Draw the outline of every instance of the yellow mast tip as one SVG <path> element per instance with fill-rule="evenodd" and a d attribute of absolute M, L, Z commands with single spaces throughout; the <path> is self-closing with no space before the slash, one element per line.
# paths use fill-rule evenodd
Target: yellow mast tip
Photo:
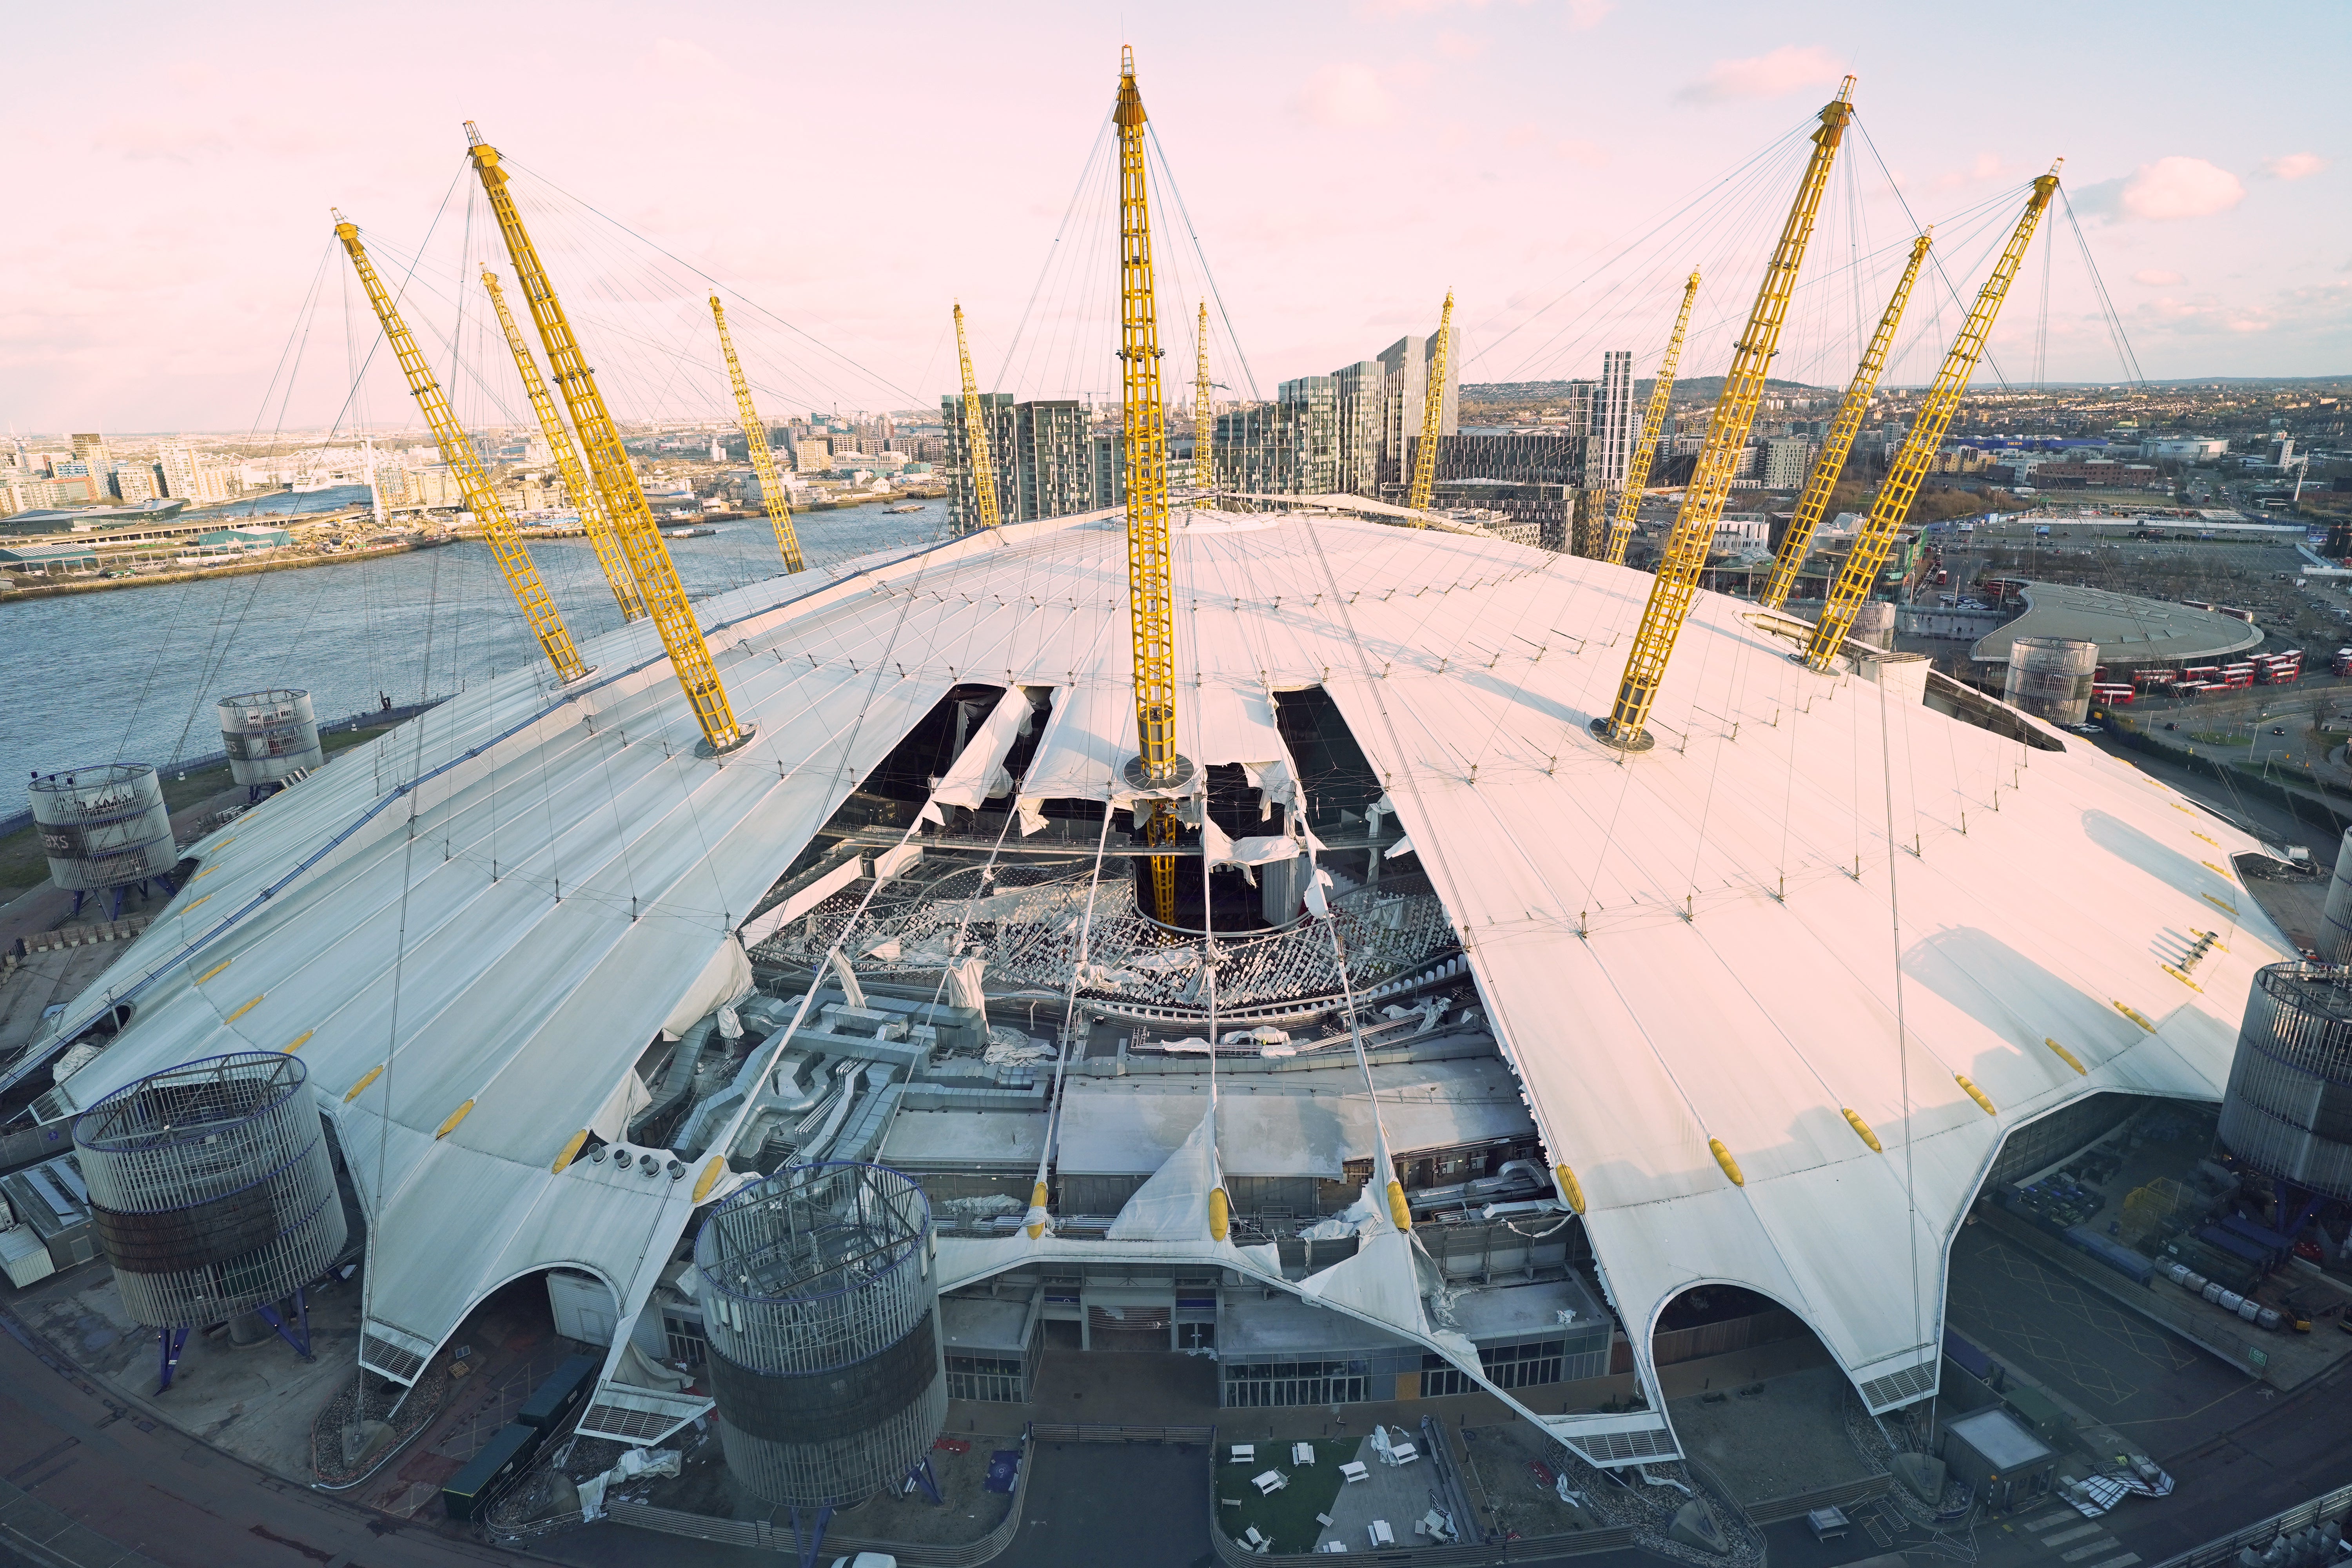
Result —
<path fill-rule="evenodd" d="M 1857 79 L 1855 75 L 1849 74 L 1844 77 L 1839 94 L 1839 101 L 1850 101 Z"/>

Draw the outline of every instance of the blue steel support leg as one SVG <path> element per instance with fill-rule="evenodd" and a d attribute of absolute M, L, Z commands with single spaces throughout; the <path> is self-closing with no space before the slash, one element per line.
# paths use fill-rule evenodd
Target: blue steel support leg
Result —
<path fill-rule="evenodd" d="M 109 921 L 119 920 L 122 902 L 127 888 L 123 885 L 117 885 L 110 890 L 108 917 Z"/>
<path fill-rule="evenodd" d="M 933 1505 L 943 1506 L 943 1497 L 938 1485 L 932 1465 L 927 1454 L 909 1472 L 909 1479 L 919 1485 Z"/>
<path fill-rule="evenodd" d="M 75 893 L 68 919 L 78 918 L 82 907 L 86 894 L 84 890 L 77 889 Z"/>
<path fill-rule="evenodd" d="M 307 1303 L 304 1292 L 298 1290 L 295 1296 L 299 1330 L 289 1325 L 271 1305 L 264 1305 L 257 1309 L 265 1321 L 306 1361 L 311 1360 L 310 1337 L 307 1314 Z"/>
<path fill-rule="evenodd" d="M 834 1509 L 828 1505 L 817 1510 L 811 1526 L 810 1533 L 803 1542 L 801 1512 L 798 1508 L 791 1509 L 790 1515 L 800 1568 L 814 1568 Z"/>
<path fill-rule="evenodd" d="M 166 897 L 176 893 L 178 885 L 171 872 L 156 873 L 152 879 L 161 884 Z"/>
<path fill-rule="evenodd" d="M 168 1391 L 172 1384 L 178 1361 L 190 1330 L 184 1325 L 176 1327 L 165 1327 L 159 1331 L 161 1359 L 159 1394 Z"/>

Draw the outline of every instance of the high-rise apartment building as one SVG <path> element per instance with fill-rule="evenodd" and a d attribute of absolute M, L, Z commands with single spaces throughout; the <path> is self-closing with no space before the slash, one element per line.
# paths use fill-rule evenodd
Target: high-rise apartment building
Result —
<path fill-rule="evenodd" d="M 159 446 L 157 466 L 162 475 L 164 495 L 175 499 L 195 499 L 197 487 L 197 463 L 193 449 L 184 442 L 164 442 Z"/>
<path fill-rule="evenodd" d="M 70 440 L 74 460 L 87 465 L 85 472 L 99 479 L 101 484 L 111 467 L 111 457 L 103 436 L 98 433 L 72 434 Z"/>
<path fill-rule="evenodd" d="M 1762 443 L 1761 482 L 1764 489 L 1801 489 L 1807 480 L 1818 446 L 1811 439 L 1802 437 L 1772 437 Z"/>
<path fill-rule="evenodd" d="M 1074 399 L 1015 402 L 1008 394 L 995 393 L 980 395 L 1000 521 L 1031 521 L 1120 504 L 1124 500 L 1123 444 L 1111 433 L 1096 431 L 1091 407 Z M 980 525 L 961 398 L 950 395 L 941 399 L 950 530 L 960 533 Z"/>
<path fill-rule="evenodd" d="M 1638 435 L 1633 402 L 1633 357 L 1630 351 L 1605 351 L 1601 375 L 1594 387 L 1589 412 L 1585 487 L 1606 491 L 1621 490 L 1625 484 Z"/>

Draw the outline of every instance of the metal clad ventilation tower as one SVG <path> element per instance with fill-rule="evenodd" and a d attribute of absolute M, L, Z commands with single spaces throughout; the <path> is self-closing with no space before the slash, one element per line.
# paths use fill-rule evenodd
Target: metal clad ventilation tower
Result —
<path fill-rule="evenodd" d="M 110 895 L 110 919 L 119 917 L 123 891 L 154 878 L 169 891 L 178 854 L 156 769 L 143 764 L 112 763 L 33 777 L 28 787 L 29 802 L 55 886 L 75 892 L 73 913 L 79 915 L 86 893 L 103 890 Z"/>
<path fill-rule="evenodd" d="M 346 1243 L 347 1226 L 320 1112 L 307 1088 L 307 1071 L 298 1058 L 276 1051 L 247 1051 L 199 1059 L 148 1076 L 121 1089 L 74 1121 L 74 1142 L 100 1246 L 113 1268 L 123 1304 L 137 1321 L 160 1331 L 162 1387 L 168 1388 L 191 1327 L 256 1310 L 306 1359 L 310 1353 L 305 1288 L 325 1272 Z M 293 1323 L 277 1310 L 290 1296 Z"/>
<path fill-rule="evenodd" d="M 819 1536 L 831 1512 L 917 1477 L 936 1495 L 926 1458 L 945 1420 L 947 1400 L 929 1234 L 929 1204 L 913 1181 L 882 1167 L 842 1161 L 788 1167 L 729 1199 L 703 1226 L 695 1251 L 725 1456 L 735 1477 L 753 1493 L 794 1510 L 816 1510 Z"/>
<path fill-rule="evenodd" d="M 219 723 L 234 782 L 247 786 L 249 799 L 256 801 L 324 765 L 325 759 L 310 693 L 304 689 L 273 689 L 222 698 L 217 704 Z"/>

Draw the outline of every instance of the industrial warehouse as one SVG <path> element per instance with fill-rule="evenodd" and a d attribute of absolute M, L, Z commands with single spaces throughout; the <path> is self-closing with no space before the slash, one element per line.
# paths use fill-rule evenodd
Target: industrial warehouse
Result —
<path fill-rule="evenodd" d="M 534 1292 L 575 1355 L 436 1495 L 474 1522 L 547 1455 L 601 1441 L 631 1479 L 710 1432 L 737 1495 L 782 1513 L 806 1562 L 837 1510 L 927 1491 L 954 1407 L 1028 1405 L 1055 1357 L 1194 1357 L 1225 1420 L 1483 1395 L 1549 1458 L 1564 1531 L 1619 1520 L 1592 1490 L 1678 1488 L 1643 1542 L 1728 1553 L 1751 1539 L 1736 1499 L 1709 1500 L 1658 1349 L 1695 1298 L 1758 1298 L 1820 1347 L 1890 1494 L 1928 1523 L 2171 1489 L 2152 1463 L 2074 1479 L 2015 1400 L 1922 1420 L 1976 1352 L 1947 1331 L 1954 1246 L 1989 1206 L 2022 1215 L 2103 1268 L 2287 1344 L 2294 1325 L 2254 1293 L 2352 1176 L 2337 1113 L 2352 987 L 2298 951 L 2247 889 L 2283 852 L 2047 721 L 2080 717 L 2100 644 L 2041 637 L 2054 594 L 2002 631 L 2013 704 L 1873 640 L 1880 566 L 2053 191 L 2042 176 L 1822 607 L 1784 610 L 1827 480 L 1760 603 L 1696 587 L 1850 104 L 1832 100 L 1655 574 L 1623 565 L 1670 370 L 1612 526 L 1586 555 L 1550 552 L 1430 506 L 1438 397 L 1403 507 L 1171 486 L 1133 66 L 1112 117 L 1134 157 L 1124 258 L 1125 505 L 1029 521 L 999 519 L 967 352 L 965 409 L 981 516 L 948 540 L 806 573 L 781 484 L 765 476 L 782 574 L 689 604 L 492 147 L 471 132 L 470 154 L 555 373 L 533 406 L 592 509 L 583 521 L 625 626 L 574 641 L 352 222 L 335 231 L 542 653 L 326 764 L 307 694 L 278 687 L 224 700 L 219 721 L 255 808 L 176 853 L 152 767 L 37 780 L 53 856 L 103 893 L 159 879 L 170 902 L 0 1076 L 27 1104 L 9 1136 L 72 1145 L 29 1170 L 70 1186 L 164 1390 L 220 1354 L 202 1331 L 235 1321 L 311 1356 L 310 1291 L 349 1288 L 356 1411 L 338 1438 L 357 1474 L 390 1450 L 405 1394 L 466 1360 L 488 1302 Z M 2082 1190 L 2150 1149 L 2135 1194 L 2169 1182 L 2164 1222 L 2102 1233 Z M 2270 1205 L 2260 1224 L 2186 1192 L 2218 1105 L 2229 1193 Z M 1292 1473 L 1237 1442 L 1217 1456 L 1216 1486 L 1272 1496 Z M 1729 1450 L 1763 1453 L 1787 1436 L 1758 1405 L 1715 1414 Z M 1368 1437 L 1386 1472 L 1444 1438 Z M 1461 1509 L 1431 1506 L 1426 1545 L 1462 1540 Z M 719 316 L 746 431 L 761 427 Z M 2327 904 L 2352 933 L 2352 883 Z"/>

